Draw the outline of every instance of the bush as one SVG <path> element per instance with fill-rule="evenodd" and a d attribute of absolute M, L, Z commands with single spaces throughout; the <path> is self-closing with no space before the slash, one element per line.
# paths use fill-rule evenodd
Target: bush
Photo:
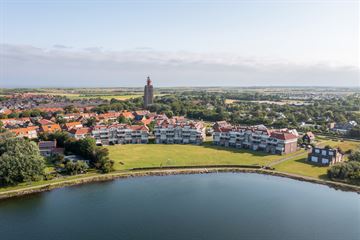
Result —
<path fill-rule="evenodd" d="M 360 162 L 354 161 L 350 161 L 348 162 L 344 162 L 333 166 L 329 169 L 327 174 L 330 179 L 340 179 L 345 180 L 349 179 L 353 180 L 360 181 Z"/>
<path fill-rule="evenodd" d="M 66 172 L 70 175 L 75 175 L 83 173 L 86 173 L 89 167 L 88 166 L 85 161 L 78 161 L 74 162 L 70 161 L 65 164 L 65 168 Z"/>

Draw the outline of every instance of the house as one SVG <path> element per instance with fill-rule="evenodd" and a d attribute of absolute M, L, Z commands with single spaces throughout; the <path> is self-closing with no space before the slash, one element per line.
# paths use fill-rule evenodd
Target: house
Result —
<path fill-rule="evenodd" d="M 83 139 L 89 136 L 91 136 L 91 129 L 89 128 L 82 127 L 84 128 L 72 128 L 69 132 L 70 136 L 73 137 L 78 140 L 81 139 Z"/>
<path fill-rule="evenodd" d="M 3 124 L 4 127 L 13 126 L 23 126 L 28 125 L 32 122 L 31 121 L 29 117 L 26 117 L 22 118 L 16 118 L 0 119 L 0 120 Z"/>
<path fill-rule="evenodd" d="M 43 125 L 55 124 L 53 123 L 55 122 L 45 119 L 40 119 L 38 122 L 38 124 Z"/>
<path fill-rule="evenodd" d="M 155 139 L 155 143 L 160 144 L 201 144 L 206 137 L 205 132 L 206 128 L 202 122 L 198 121 L 193 121 L 187 120 L 181 117 L 173 117 L 173 118 L 162 120 L 157 121 L 154 130 Z"/>
<path fill-rule="evenodd" d="M 100 114 L 98 116 L 99 121 L 103 122 L 111 120 L 109 121 L 116 121 L 120 115 L 120 113 L 118 112 L 110 112 L 106 113 Z"/>
<path fill-rule="evenodd" d="M 92 130 L 92 135 L 96 140 L 96 144 L 100 145 L 121 144 L 144 144 L 148 143 L 149 130 L 146 126 L 142 125 L 115 124 L 110 125 L 99 125 L 95 126 Z"/>
<path fill-rule="evenodd" d="M 40 152 L 41 155 L 45 157 L 49 157 L 53 155 L 56 152 L 57 144 L 56 140 L 52 141 L 40 141 L 38 144 Z"/>
<path fill-rule="evenodd" d="M 315 140 L 315 136 L 312 132 L 308 132 L 304 134 L 302 138 L 303 142 L 309 144 L 313 143 Z"/>
<path fill-rule="evenodd" d="M 132 112 L 126 111 L 122 111 L 124 112 L 121 112 L 120 116 L 122 116 L 127 119 L 133 120 L 135 117 Z"/>
<path fill-rule="evenodd" d="M 316 148 L 312 148 L 311 152 L 308 155 L 308 161 L 319 164 L 324 165 L 330 165 L 343 161 L 344 154 L 340 153 L 338 149 L 324 148 L 314 147 Z"/>
<path fill-rule="evenodd" d="M 38 127 L 36 126 L 31 126 L 29 127 L 23 128 L 11 129 L 10 132 L 12 132 L 16 134 L 16 135 L 20 137 L 24 137 L 30 139 L 36 139 L 38 137 L 37 132 Z"/>
<path fill-rule="evenodd" d="M 286 154 L 294 152 L 297 150 L 297 136 L 293 134 L 293 133 L 286 129 L 277 130 L 273 129 L 267 129 L 264 125 L 250 126 L 234 126 L 224 123 L 219 124 L 214 124 L 213 143 L 220 146 L 237 148 L 248 149 L 256 151 L 262 151 L 274 154 Z"/>
<path fill-rule="evenodd" d="M 347 123 L 343 123 L 345 124 L 340 123 L 336 123 L 334 128 L 331 129 L 331 130 L 341 134 L 348 134 L 348 133 L 353 127 L 357 126 L 357 122 L 355 121 L 350 121 Z"/>
<path fill-rule="evenodd" d="M 149 114 L 151 113 L 147 110 L 141 110 L 133 112 L 136 114 L 134 114 L 135 118 L 136 121 L 140 121 L 145 118 L 148 114 Z"/>
<path fill-rule="evenodd" d="M 69 123 L 65 123 L 64 126 L 65 130 L 70 131 L 68 130 L 82 128 L 83 126 L 81 122 L 67 122 Z"/>
<path fill-rule="evenodd" d="M 44 133 L 53 133 L 59 131 L 61 131 L 61 128 L 59 124 L 52 123 L 54 124 L 41 125 L 40 127 L 40 131 Z"/>

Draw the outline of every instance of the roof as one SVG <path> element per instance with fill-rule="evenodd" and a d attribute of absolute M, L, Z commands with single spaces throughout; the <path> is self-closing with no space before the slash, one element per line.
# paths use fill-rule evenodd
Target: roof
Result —
<path fill-rule="evenodd" d="M 82 123 L 80 122 L 68 122 L 70 123 L 65 123 L 65 127 L 68 129 L 74 128 L 75 127 L 79 125 L 81 127 L 82 127 Z"/>
<path fill-rule="evenodd" d="M 146 126 L 142 125 L 131 125 L 130 128 L 131 130 L 136 131 L 148 131 L 148 128 Z"/>
<path fill-rule="evenodd" d="M 134 117 L 133 113 L 126 111 L 125 111 L 121 113 L 122 116 L 126 118 L 133 119 Z"/>
<path fill-rule="evenodd" d="M 46 119 L 42 119 L 37 122 L 41 125 L 43 125 L 53 124 L 55 123 L 51 121 Z"/>
<path fill-rule="evenodd" d="M 298 137 L 293 134 L 285 132 L 281 132 L 275 131 L 273 132 L 271 132 L 270 137 L 282 140 L 286 140 L 297 139 L 297 138 Z"/>
<path fill-rule="evenodd" d="M 27 134 L 31 131 L 37 131 L 35 130 L 39 127 L 35 126 L 31 126 L 31 127 L 22 128 L 12 129 L 10 131 L 18 135 L 23 134 Z"/>
<path fill-rule="evenodd" d="M 40 149 L 49 148 L 56 148 L 57 143 L 55 139 L 54 141 L 40 141 L 38 144 Z"/>
<path fill-rule="evenodd" d="M 41 130 L 44 132 L 52 132 L 61 131 L 61 129 L 59 125 L 60 124 L 50 124 L 46 125 L 42 125 L 41 127 Z"/>
<path fill-rule="evenodd" d="M 78 128 L 76 129 L 74 128 L 69 131 L 69 132 L 75 135 L 82 135 L 91 133 L 91 129 L 89 128 Z"/>
<path fill-rule="evenodd" d="M 311 132 L 307 132 L 305 135 L 309 137 L 310 139 L 314 139 L 315 137 L 315 135 Z"/>

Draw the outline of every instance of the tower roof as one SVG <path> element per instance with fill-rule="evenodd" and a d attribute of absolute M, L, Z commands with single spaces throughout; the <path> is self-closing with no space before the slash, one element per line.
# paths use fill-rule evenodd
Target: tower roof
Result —
<path fill-rule="evenodd" d="M 152 83 L 152 82 L 149 76 L 147 78 L 147 85 L 151 85 Z"/>

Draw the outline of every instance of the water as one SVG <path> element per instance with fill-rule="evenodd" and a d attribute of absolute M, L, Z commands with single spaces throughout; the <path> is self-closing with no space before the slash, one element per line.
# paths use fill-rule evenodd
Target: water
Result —
<path fill-rule="evenodd" d="M 137 178 L 65 188 L 44 193 L 0 202 L 0 239 L 4 240 L 21 239 L 34 240 L 49 239 L 53 240 L 82 239 L 118 239 L 125 240 L 130 239 L 183 240 L 244 239 L 305 240 L 309 239 L 344 240 L 360 239 L 360 196 L 354 193 L 338 191 L 324 186 L 277 177 L 254 174 L 242 174 L 223 173 L 221 174 L 187 175 Z"/>

